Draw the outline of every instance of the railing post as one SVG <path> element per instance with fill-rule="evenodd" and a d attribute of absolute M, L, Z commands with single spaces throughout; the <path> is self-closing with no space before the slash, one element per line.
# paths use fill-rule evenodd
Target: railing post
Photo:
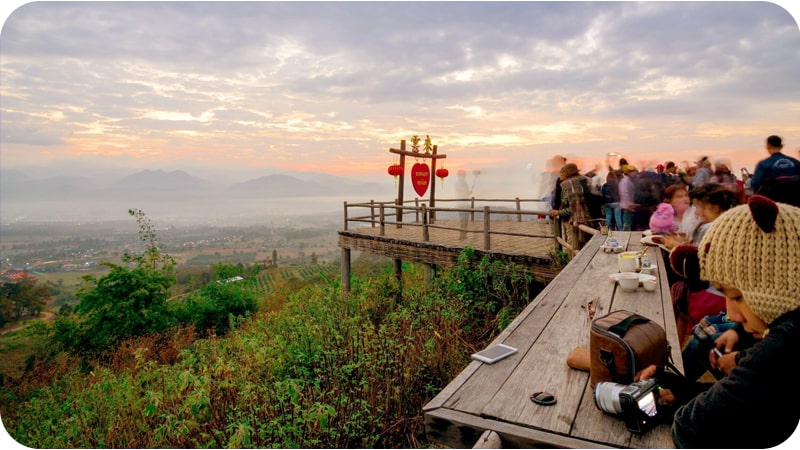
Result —
<path fill-rule="evenodd" d="M 562 228 L 560 219 L 558 217 L 554 217 L 552 221 L 552 231 L 555 237 L 555 249 L 559 251 L 563 250 L 563 248 L 559 241 L 559 238 L 562 238 Z"/>
<path fill-rule="evenodd" d="M 475 220 L 475 211 L 474 213 L 475 205 L 475 200 L 474 195 L 472 198 L 471 196 L 470 207 L 472 210 L 470 213 L 470 222 L 474 222 Z"/>
<path fill-rule="evenodd" d="M 486 251 L 491 250 L 490 241 L 490 207 L 485 205 L 483 209 L 484 215 L 484 247 Z"/>
<path fill-rule="evenodd" d="M 344 231 L 347 231 L 348 229 L 348 212 L 347 201 L 344 201 Z"/>
<path fill-rule="evenodd" d="M 385 205 L 381 204 L 379 210 L 380 229 L 379 234 L 381 236 L 385 236 L 385 215 L 384 206 Z"/>
<path fill-rule="evenodd" d="M 370 199 L 370 219 L 372 228 L 376 227 L 375 226 L 375 212 L 374 199 Z"/>
<path fill-rule="evenodd" d="M 521 206 L 519 197 L 516 197 L 516 209 L 518 213 L 517 215 L 518 219 L 518 222 L 522 222 Z"/>
<path fill-rule="evenodd" d="M 421 208 L 422 218 L 422 225 L 423 241 L 427 242 L 429 239 L 428 216 L 428 211 L 425 204 L 422 204 Z"/>
<path fill-rule="evenodd" d="M 417 223 L 420 222 L 419 199 L 418 197 L 415 197 L 415 220 Z"/>

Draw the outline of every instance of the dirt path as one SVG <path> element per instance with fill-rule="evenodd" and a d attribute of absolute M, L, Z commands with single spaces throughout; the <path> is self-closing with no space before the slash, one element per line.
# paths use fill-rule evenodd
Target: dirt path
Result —
<path fill-rule="evenodd" d="M 0 335 L 4 334 L 21 329 L 25 322 L 32 320 L 37 320 L 52 321 L 55 317 L 55 313 L 48 311 L 43 311 L 37 316 L 25 316 L 18 321 L 11 323 L 6 323 L 0 330 Z"/>

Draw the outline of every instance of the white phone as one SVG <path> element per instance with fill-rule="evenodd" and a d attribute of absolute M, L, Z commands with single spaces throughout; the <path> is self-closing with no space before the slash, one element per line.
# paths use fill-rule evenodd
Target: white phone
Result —
<path fill-rule="evenodd" d="M 492 364 L 517 352 L 519 349 L 503 344 L 498 344 L 493 346 L 492 346 L 471 355 L 473 359 L 487 363 Z"/>

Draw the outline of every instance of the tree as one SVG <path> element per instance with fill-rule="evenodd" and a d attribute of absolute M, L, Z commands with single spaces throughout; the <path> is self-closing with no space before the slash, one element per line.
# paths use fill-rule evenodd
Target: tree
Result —
<path fill-rule="evenodd" d="M 34 279 L 28 278 L 24 278 L 17 282 L 9 282 L 0 284 L 0 326 L 2 326 L 5 322 L 18 319 L 26 314 L 37 316 L 45 306 L 51 296 L 48 286 L 39 283 Z"/>
<path fill-rule="evenodd" d="M 124 265 L 107 262 L 100 263 L 109 268 L 109 273 L 99 278 L 89 274 L 83 277 L 87 284 L 77 292 L 80 302 L 74 309 L 74 314 L 56 320 L 56 340 L 68 347 L 81 352 L 96 352 L 108 349 L 127 337 L 165 330 L 175 322 L 166 307 L 166 301 L 169 296 L 169 288 L 175 283 L 174 260 L 159 249 L 154 230 L 149 220 L 141 210 L 129 210 L 130 215 L 136 217 L 139 228 L 139 238 L 146 244 L 142 254 L 125 253 L 122 258 Z"/>
<path fill-rule="evenodd" d="M 273 249 L 272 254 L 272 264 L 273 266 L 277 266 L 277 258 L 278 260 L 277 250 L 275 249 Z"/>

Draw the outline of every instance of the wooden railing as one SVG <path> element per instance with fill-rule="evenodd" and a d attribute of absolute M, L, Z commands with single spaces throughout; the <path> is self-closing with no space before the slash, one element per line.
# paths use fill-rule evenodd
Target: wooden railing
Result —
<path fill-rule="evenodd" d="M 437 203 L 455 203 L 458 207 L 429 207 L 418 198 L 406 201 L 401 205 L 395 201 L 381 202 L 372 200 L 364 203 L 352 203 L 344 202 L 344 231 L 349 230 L 352 225 L 361 224 L 361 226 L 380 227 L 379 236 L 385 236 L 385 226 L 413 226 L 422 228 L 421 237 L 423 241 L 429 241 L 429 229 L 434 228 L 470 233 L 483 233 L 484 249 L 491 250 L 491 239 L 493 235 L 504 235 L 543 238 L 553 238 L 555 248 L 567 251 L 573 257 L 580 248 L 574 248 L 563 234 L 563 227 L 560 220 L 549 220 L 550 212 L 548 203 L 541 199 L 482 199 L 471 197 L 459 199 L 437 199 Z M 499 216 L 505 216 L 507 220 L 514 219 L 519 222 L 526 220 L 537 220 L 551 223 L 550 233 L 545 234 L 527 233 L 515 233 L 491 229 L 491 219 Z M 453 222 L 465 222 L 460 218 L 461 214 L 468 214 L 467 224 L 476 224 L 476 215 L 481 215 L 482 228 L 476 230 L 474 225 L 465 227 L 452 226 Z M 584 225 L 571 229 L 576 235 L 573 242 L 577 242 L 578 230 L 591 234 L 598 234 L 600 230 Z M 448 214 L 453 215 L 451 220 L 447 220 L 447 225 L 437 225 L 437 216 L 443 218 Z M 413 223 L 402 219 L 410 216 L 414 217 Z M 358 211 L 357 215 L 352 214 L 350 210 Z"/>
<path fill-rule="evenodd" d="M 540 209 L 524 209 L 523 206 L 535 206 L 544 202 L 540 199 L 478 199 L 473 197 L 462 199 L 437 199 L 437 203 L 455 203 L 458 207 L 429 207 L 418 199 L 410 200 L 401 205 L 394 202 L 377 202 L 373 200 L 366 203 L 344 203 L 344 230 L 346 231 L 358 224 L 362 226 L 379 227 L 379 236 L 385 236 L 385 227 L 390 226 L 403 227 L 407 226 L 420 227 L 423 241 L 429 241 L 429 229 L 434 228 L 457 231 L 461 233 L 483 233 L 484 249 L 490 250 L 492 235 L 505 235 L 525 237 L 554 238 L 560 236 L 561 225 L 556 221 L 551 228 L 551 232 L 546 234 L 520 233 L 492 230 L 491 219 L 505 216 L 507 220 L 515 220 L 519 222 L 526 220 L 540 220 L 544 222 L 551 211 Z M 452 225 L 463 223 L 469 224 L 482 223 L 482 227 L 476 230 L 474 225 L 465 227 Z M 414 216 L 414 221 L 404 221 L 403 218 Z M 444 222 L 448 225 L 437 224 L 437 217 Z M 468 217 L 466 221 L 460 218 L 462 214 Z M 509 207 L 501 206 L 508 203 Z"/>

